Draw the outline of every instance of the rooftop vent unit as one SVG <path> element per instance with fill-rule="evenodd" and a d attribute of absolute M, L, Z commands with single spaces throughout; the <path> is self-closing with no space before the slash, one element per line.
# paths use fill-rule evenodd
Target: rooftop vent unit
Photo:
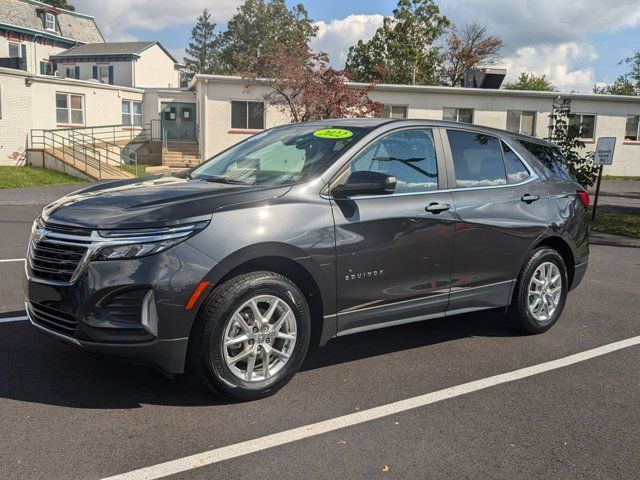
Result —
<path fill-rule="evenodd" d="M 506 75 L 506 69 L 492 68 L 483 68 L 481 69 L 471 69 L 466 71 L 464 75 L 463 87 L 468 88 L 495 89 L 499 89 Z"/>

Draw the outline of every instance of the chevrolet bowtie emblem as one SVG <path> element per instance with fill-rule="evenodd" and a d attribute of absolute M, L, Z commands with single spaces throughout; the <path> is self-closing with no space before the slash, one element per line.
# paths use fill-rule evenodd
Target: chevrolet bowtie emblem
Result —
<path fill-rule="evenodd" d="M 46 230 L 42 229 L 37 229 L 32 233 L 31 238 L 34 243 L 36 243 L 40 241 L 47 234 Z"/>

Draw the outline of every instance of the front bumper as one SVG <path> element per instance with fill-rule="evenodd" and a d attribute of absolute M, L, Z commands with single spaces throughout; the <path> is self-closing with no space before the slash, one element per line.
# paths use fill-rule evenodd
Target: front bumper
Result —
<path fill-rule="evenodd" d="M 150 364 L 168 373 L 183 373 L 190 331 L 198 309 L 186 310 L 185 306 L 196 287 L 215 266 L 215 262 L 184 242 L 164 252 L 136 259 L 91 262 L 77 280 L 70 284 L 50 282 L 27 276 L 25 286 L 27 301 L 25 307 L 30 321 L 36 329 L 61 341 L 101 355 L 123 358 Z M 206 290 L 199 301 L 206 297 Z"/>

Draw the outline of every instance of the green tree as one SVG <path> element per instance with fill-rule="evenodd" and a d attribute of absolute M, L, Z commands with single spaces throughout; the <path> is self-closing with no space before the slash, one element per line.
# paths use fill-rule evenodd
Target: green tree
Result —
<path fill-rule="evenodd" d="M 546 139 L 560 147 L 565 158 L 568 166 L 575 176 L 578 182 L 584 186 L 591 186 L 594 182 L 597 176 L 597 167 L 592 164 L 593 153 L 588 153 L 583 156 L 580 152 L 585 148 L 585 144 L 580 140 L 581 136 L 581 126 L 572 121 L 576 116 L 571 113 L 571 99 L 564 98 L 555 100 L 553 104 L 552 111 L 549 116 L 550 120 L 550 136 Z"/>
<path fill-rule="evenodd" d="M 317 27 L 313 25 L 303 5 L 299 4 L 289 9 L 284 0 L 246 0 L 244 4 L 239 7 L 235 15 L 229 20 L 226 31 L 220 35 L 220 73 L 231 74 L 237 74 L 246 71 L 249 65 L 249 59 L 256 58 L 276 52 L 281 52 L 284 46 L 285 55 L 291 48 L 300 45 L 308 45 L 310 39 L 316 35 Z M 270 72 L 257 72 L 266 75 L 273 74 Z"/>
<path fill-rule="evenodd" d="M 515 82 L 503 84 L 503 88 L 510 90 L 519 90 L 542 91 L 556 91 L 556 89 L 546 77 L 546 75 L 538 76 L 533 73 L 521 73 L 517 81 Z"/>
<path fill-rule="evenodd" d="M 489 34 L 487 27 L 477 23 L 472 23 L 464 26 L 460 32 L 453 25 L 446 40 L 446 46 L 443 51 L 441 58 L 442 65 L 440 75 L 441 82 L 450 86 L 462 86 L 465 72 L 481 65 L 490 65 L 496 63 L 499 57 L 503 42 L 501 38 Z"/>
<path fill-rule="evenodd" d="M 387 83 L 432 85 L 437 83 L 437 74 L 440 63 L 440 49 L 433 44 L 446 30 L 450 23 L 448 19 L 440 14 L 439 7 L 431 0 L 399 0 L 392 17 L 385 17 L 382 27 L 377 30 L 372 39 L 366 42 L 360 41 L 350 48 L 345 68 L 352 80 L 362 82 L 380 82 Z"/>
<path fill-rule="evenodd" d="M 636 95 L 640 95 L 640 50 L 632 56 L 622 61 L 621 64 L 625 64 L 629 65 L 630 70 L 627 74 L 627 78 L 633 85 L 636 91 Z"/>
<path fill-rule="evenodd" d="M 75 11 L 75 7 L 74 6 L 67 3 L 67 0 L 41 0 L 42 2 L 50 5 L 54 7 L 71 11 Z"/>
<path fill-rule="evenodd" d="M 638 92 L 633 83 L 629 79 L 627 75 L 620 75 L 613 84 L 600 87 L 596 85 L 593 89 L 593 93 L 600 94 L 623 95 L 631 96 L 638 95 Z"/>
<path fill-rule="evenodd" d="M 219 45 L 219 38 L 215 31 L 216 24 L 211 22 L 211 15 L 206 8 L 198 18 L 196 24 L 192 30 L 189 46 L 186 51 L 184 75 L 188 81 L 195 75 L 199 73 L 206 74 L 214 74 L 218 68 Z"/>
<path fill-rule="evenodd" d="M 594 86 L 593 93 L 619 95 L 640 96 L 640 50 L 632 56 L 618 63 L 621 65 L 629 65 L 629 71 L 618 77 L 613 84 L 602 87 Z"/>

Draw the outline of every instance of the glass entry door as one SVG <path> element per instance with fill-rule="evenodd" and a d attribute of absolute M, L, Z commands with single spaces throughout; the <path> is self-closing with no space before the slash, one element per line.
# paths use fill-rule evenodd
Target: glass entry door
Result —
<path fill-rule="evenodd" d="M 187 103 L 163 103 L 161 115 L 163 128 L 166 132 L 167 140 L 190 141 L 196 141 L 195 104 Z"/>

